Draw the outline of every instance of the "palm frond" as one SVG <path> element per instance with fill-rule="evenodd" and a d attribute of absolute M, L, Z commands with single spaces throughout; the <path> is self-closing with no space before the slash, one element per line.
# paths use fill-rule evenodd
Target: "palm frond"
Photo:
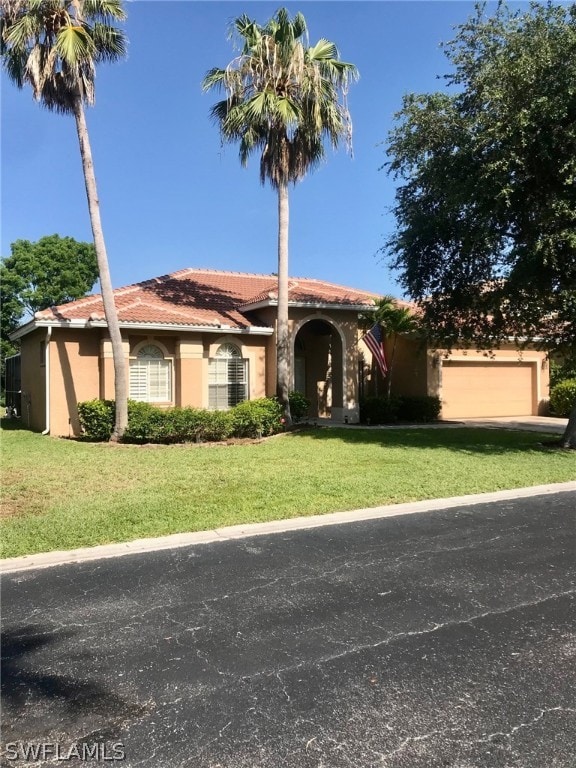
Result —
<path fill-rule="evenodd" d="M 68 114 L 73 113 L 75 104 L 78 98 L 78 89 L 75 84 L 72 89 L 64 74 L 60 73 L 55 74 L 49 79 L 44 82 L 40 99 L 41 105 L 51 110 L 64 114 Z"/>
<path fill-rule="evenodd" d="M 1 0 L 2 6 L 1 49 L 3 65 L 9 77 L 21 88 L 27 82 L 32 86 L 34 97 L 49 109 L 64 112 L 73 111 L 75 100 L 80 99 L 91 105 L 94 100 L 95 64 L 104 61 L 112 61 L 126 55 L 126 39 L 122 31 L 108 22 L 125 19 L 125 14 L 121 0 Z"/>
<path fill-rule="evenodd" d="M 336 45 L 332 42 L 322 38 L 316 43 L 316 45 L 308 49 L 308 57 L 313 61 L 324 61 L 337 58 L 339 54 Z"/>
<path fill-rule="evenodd" d="M 109 21 L 124 21 L 127 17 L 126 13 L 123 7 L 121 0 L 83 0 L 82 5 L 82 17 L 88 20 L 97 19 Z"/>
<path fill-rule="evenodd" d="M 67 62 L 70 66 L 74 66 L 96 55 L 96 50 L 93 39 L 82 26 L 66 26 L 59 30 L 55 43 L 54 48 L 61 60 Z"/>
<path fill-rule="evenodd" d="M 294 18 L 292 22 L 294 33 L 295 38 L 298 39 L 304 35 L 307 31 L 307 24 L 305 18 L 302 13 L 298 12 Z"/>
<path fill-rule="evenodd" d="M 259 149 L 263 149 L 265 144 L 266 139 L 265 134 L 253 128 L 251 128 L 244 131 L 241 138 L 239 152 L 240 162 L 245 167 L 251 154 Z"/>
<path fill-rule="evenodd" d="M 244 14 L 233 21 L 233 30 L 241 41 L 241 54 L 229 63 L 225 69 L 215 68 L 208 71 L 202 83 L 203 90 L 222 90 L 228 97 L 213 106 L 210 115 L 218 124 L 224 141 L 240 141 L 240 160 L 244 164 L 256 149 L 261 149 L 260 172 L 262 181 L 267 180 L 274 186 L 299 180 L 324 158 L 324 140 L 336 148 L 342 139 L 351 140 L 351 122 L 346 103 L 348 81 L 358 76 L 354 65 L 339 60 L 336 45 L 322 37 L 313 47 L 308 47 L 306 20 L 300 12 L 292 20 L 286 9 L 282 8 L 263 26 Z"/>
<path fill-rule="evenodd" d="M 213 88 L 225 87 L 226 71 L 218 68 L 213 68 L 207 72 L 202 82 L 202 87 L 203 91 L 207 91 Z"/>
<path fill-rule="evenodd" d="M 261 36 L 261 30 L 258 24 L 252 20 L 245 14 L 235 19 L 231 26 L 247 45 L 254 45 Z"/>
<path fill-rule="evenodd" d="M 13 52 L 6 52 L 2 51 L 4 67 L 8 76 L 15 84 L 19 88 L 23 88 L 25 81 L 25 72 L 26 62 L 24 58 Z"/>
<path fill-rule="evenodd" d="M 229 109 L 229 104 L 228 100 L 223 100 L 213 105 L 210 111 L 210 116 L 213 121 L 219 124 L 223 123 L 228 113 Z"/>
<path fill-rule="evenodd" d="M 30 41 L 40 37 L 42 31 L 42 27 L 35 15 L 31 14 L 30 15 L 20 16 L 11 24 L 7 21 L 3 31 L 3 42 L 9 48 L 13 48 L 22 50 L 25 49 Z"/>
<path fill-rule="evenodd" d="M 94 59 L 96 63 L 103 61 L 112 62 L 125 57 L 127 52 L 127 40 L 123 32 L 117 28 L 98 22 L 93 25 L 91 32 L 91 36 L 95 49 Z"/>
<path fill-rule="evenodd" d="M 287 97 L 282 97 L 274 99 L 275 114 L 284 126 L 288 127 L 298 123 L 301 113 L 298 103 Z"/>

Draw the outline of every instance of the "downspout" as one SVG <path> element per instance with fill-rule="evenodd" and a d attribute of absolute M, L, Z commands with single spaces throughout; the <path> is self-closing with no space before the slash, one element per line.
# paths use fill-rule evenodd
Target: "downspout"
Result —
<path fill-rule="evenodd" d="M 49 345 L 52 333 L 52 326 L 48 326 L 45 343 L 45 403 L 46 427 L 41 434 L 46 436 L 50 431 L 50 356 Z"/>

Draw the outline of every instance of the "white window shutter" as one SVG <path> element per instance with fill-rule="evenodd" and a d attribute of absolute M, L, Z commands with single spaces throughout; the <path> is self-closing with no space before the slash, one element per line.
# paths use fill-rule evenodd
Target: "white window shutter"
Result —
<path fill-rule="evenodd" d="M 165 360 L 162 352 L 159 348 L 152 345 L 141 348 L 138 359 L 130 361 L 130 372 L 129 397 L 134 400 L 144 402 L 172 402 L 172 364 L 170 360 Z"/>
<path fill-rule="evenodd" d="M 230 344 L 224 344 L 218 350 L 215 358 L 211 358 L 209 362 L 209 405 L 210 409 L 225 410 L 243 401 L 248 399 L 248 360 L 241 357 L 238 348 Z"/>

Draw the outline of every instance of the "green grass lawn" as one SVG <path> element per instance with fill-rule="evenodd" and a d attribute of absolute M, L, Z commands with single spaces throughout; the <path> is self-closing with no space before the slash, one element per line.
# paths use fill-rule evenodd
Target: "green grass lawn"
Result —
<path fill-rule="evenodd" d="M 44 437 L 21 429 L 4 429 L 2 433 L 3 500 L 2 557 L 121 541 L 180 532 L 204 530 L 227 525 L 294 517 L 350 509 L 571 480 L 576 478 L 575 453 L 541 449 L 542 434 L 474 429 L 349 430 L 324 428 L 282 435 L 257 444 L 198 446 L 146 446 L 94 444 Z"/>

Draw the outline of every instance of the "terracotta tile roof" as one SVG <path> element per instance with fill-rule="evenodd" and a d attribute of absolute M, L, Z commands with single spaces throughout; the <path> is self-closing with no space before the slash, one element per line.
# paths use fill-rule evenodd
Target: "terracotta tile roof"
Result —
<path fill-rule="evenodd" d="M 139 324 L 213 326 L 226 325 L 241 329 L 255 324 L 245 315 L 249 312 L 242 307 L 268 300 L 276 301 L 277 295 L 276 276 L 197 269 L 186 269 L 115 290 L 114 294 L 120 322 Z M 289 282 L 289 301 L 310 304 L 363 305 L 372 306 L 375 295 L 316 279 L 294 278 Z M 47 320 L 105 320 L 101 294 L 96 294 L 36 313 L 35 318 Z"/>

